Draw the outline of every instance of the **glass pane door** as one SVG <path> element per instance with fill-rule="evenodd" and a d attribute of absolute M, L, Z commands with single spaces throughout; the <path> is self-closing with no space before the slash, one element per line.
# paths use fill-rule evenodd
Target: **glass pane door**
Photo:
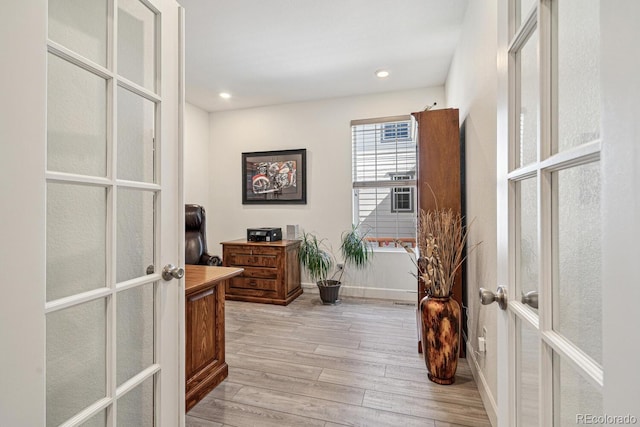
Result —
<path fill-rule="evenodd" d="M 154 426 L 157 419 L 157 381 L 160 370 L 158 359 L 159 249 L 160 231 L 158 220 L 160 193 L 156 142 L 159 136 L 158 52 L 160 12 L 145 0 L 90 0 L 79 2 L 49 0 L 47 176 L 46 390 L 46 424 L 51 427 L 61 424 L 107 426 L 123 425 Z"/>
<path fill-rule="evenodd" d="M 516 343 L 516 405 L 517 426 L 528 427 L 539 427 L 539 414 L 540 402 L 539 398 L 540 388 L 540 343 L 538 333 L 536 328 L 532 327 L 529 323 L 516 319 L 516 336 L 518 337 Z"/>
<path fill-rule="evenodd" d="M 509 9 L 513 32 L 508 43 L 509 79 L 508 172 L 508 242 L 512 255 L 508 261 L 510 301 L 507 309 L 510 350 L 510 388 L 516 392 L 511 396 L 509 425 L 526 426 L 562 426 L 579 423 L 577 416 L 588 411 L 595 414 L 602 410 L 602 338 L 601 221 L 600 122 L 601 100 L 600 94 L 599 37 L 600 4 L 598 0 L 568 0 L 534 1 L 511 0 Z"/>

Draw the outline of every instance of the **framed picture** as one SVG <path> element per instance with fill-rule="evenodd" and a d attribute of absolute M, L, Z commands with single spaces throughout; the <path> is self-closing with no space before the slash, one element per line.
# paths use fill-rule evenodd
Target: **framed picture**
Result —
<path fill-rule="evenodd" d="M 242 204 L 306 204 L 306 149 L 297 149 L 293 150 L 270 151 L 242 153 Z"/>

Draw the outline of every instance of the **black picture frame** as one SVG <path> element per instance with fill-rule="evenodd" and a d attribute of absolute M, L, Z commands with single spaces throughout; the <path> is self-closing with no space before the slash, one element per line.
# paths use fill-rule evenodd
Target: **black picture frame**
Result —
<path fill-rule="evenodd" d="M 242 153 L 242 204 L 306 204 L 306 149 L 294 149 L 290 150 L 252 152 Z"/>

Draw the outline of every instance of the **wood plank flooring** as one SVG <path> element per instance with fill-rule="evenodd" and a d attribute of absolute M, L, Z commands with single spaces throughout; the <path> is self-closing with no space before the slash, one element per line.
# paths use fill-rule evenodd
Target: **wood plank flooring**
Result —
<path fill-rule="evenodd" d="M 305 293 L 287 307 L 226 300 L 226 357 L 229 368 L 229 377 L 187 413 L 187 427 L 310 426 L 330 427 L 347 426 L 434 427 L 491 426 L 466 360 L 460 359 L 455 384 L 450 386 L 437 385 L 428 380 L 422 356 L 417 353 L 415 322 L 415 306 L 394 303 L 389 301 L 346 298 L 336 305 L 322 305 L 317 294 Z"/>

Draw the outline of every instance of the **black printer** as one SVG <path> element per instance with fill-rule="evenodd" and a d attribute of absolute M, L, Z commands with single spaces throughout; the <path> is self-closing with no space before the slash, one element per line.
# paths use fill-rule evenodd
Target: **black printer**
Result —
<path fill-rule="evenodd" d="M 278 241 L 282 240 L 282 233 L 281 228 L 269 227 L 264 227 L 260 228 L 247 228 L 247 241 L 256 242 L 269 242 Z"/>

